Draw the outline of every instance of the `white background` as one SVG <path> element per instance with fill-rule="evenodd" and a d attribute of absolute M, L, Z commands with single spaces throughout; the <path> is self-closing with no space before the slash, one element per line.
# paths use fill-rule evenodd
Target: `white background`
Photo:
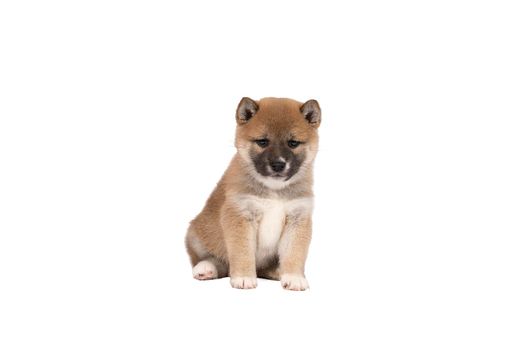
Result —
<path fill-rule="evenodd" d="M 276 349 L 283 348 L 366 349 L 519 349 L 525 348 L 525 180 L 525 13 L 517 1 L 286 2 L 158 1 L 3 1 L 0 8 L 0 349 Z M 257 99 L 266 96 L 319 99 L 323 112 L 320 149 L 316 164 L 314 235 L 306 271 L 312 289 L 303 293 L 284 292 L 277 282 L 260 280 L 256 291 L 232 290 L 227 279 L 208 282 L 194 281 L 182 241 L 188 222 L 198 213 L 234 153 L 234 110 L 242 95 Z"/>

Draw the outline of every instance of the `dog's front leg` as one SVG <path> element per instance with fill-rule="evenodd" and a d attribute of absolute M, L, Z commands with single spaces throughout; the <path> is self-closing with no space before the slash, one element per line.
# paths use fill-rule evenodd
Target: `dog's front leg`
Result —
<path fill-rule="evenodd" d="M 311 240 L 312 224 L 310 215 L 296 215 L 287 217 L 286 223 L 279 246 L 279 270 L 281 283 L 284 289 L 301 291 L 306 290 L 309 286 L 304 274 L 305 261 L 307 257 L 309 245 Z"/>
<path fill-rule="evenodd" d="M 230 282 L 233 288 L 248 289 L 254 288 L 257 286 L 255 253 L 256 247 L 256 231 L 255 222 L 245 216 L 233 205 L 225 204 L 221 212 L 221 222 L 229 260 L 229 266 Z"/>

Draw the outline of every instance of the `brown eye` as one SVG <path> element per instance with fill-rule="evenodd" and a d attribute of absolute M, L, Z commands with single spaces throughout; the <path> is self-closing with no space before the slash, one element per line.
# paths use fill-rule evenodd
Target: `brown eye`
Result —
<path fill-rule="evenodd" d="M 259 139 L 254 141 L 259 147 L 264 148 L 268 146 L 269 144 L 269 140 L 267 139 Z"/>
<path fill-rule="evenodd" d="M 288 146 L 291 148 L 297 148 L 301 143 L 301 142 L 294 140 L 289 140 L 288 142 Z"/>

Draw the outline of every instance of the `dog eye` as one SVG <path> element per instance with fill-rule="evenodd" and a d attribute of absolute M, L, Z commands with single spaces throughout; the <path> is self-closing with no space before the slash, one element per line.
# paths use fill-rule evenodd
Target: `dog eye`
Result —
<path fill-rule="evenodd" d="M 288 146 L 291 148 L 297 148 L 301 143 L 301 142 L 294 140 L 289 140 L 288 142 Z"/>
<path fill-rule="evenodd" d="M 259 140 L 255 140 L 255 143 L 262 148 L 264 148 L 268 146 L 269 142 L 269 140 L 267 139 L 257 139 Z"/>

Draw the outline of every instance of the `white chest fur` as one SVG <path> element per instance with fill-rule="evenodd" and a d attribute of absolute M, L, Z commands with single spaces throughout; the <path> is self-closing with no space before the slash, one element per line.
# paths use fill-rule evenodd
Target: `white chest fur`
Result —
<path fill-rule="evenodd" d="M 257 235 L 257 248 L 263 250 L 274 250 L 276 247 L 284 227 L 286 215 L 286 207 L 284 201 L 274 200 L 269 200 L 263 206 L 260 213 L 261 217 L 259 223 Z"/>
<path fill-rule="evenodd" d="M 300 215 L 310 215 L 312 209 L 313 201 L 311 197 L 307 197 L 290 200 L 261 198 L 253 195 L 244 195 L 236 198 L 235 200 L 244 215 L 255 219 L 256 227 L 256 259 L 258 267 L 263 266 L 268 259 L 274 257 L 277 253 L 279 242 L 285 229 L 285 224 L 288 217 Z"/>

